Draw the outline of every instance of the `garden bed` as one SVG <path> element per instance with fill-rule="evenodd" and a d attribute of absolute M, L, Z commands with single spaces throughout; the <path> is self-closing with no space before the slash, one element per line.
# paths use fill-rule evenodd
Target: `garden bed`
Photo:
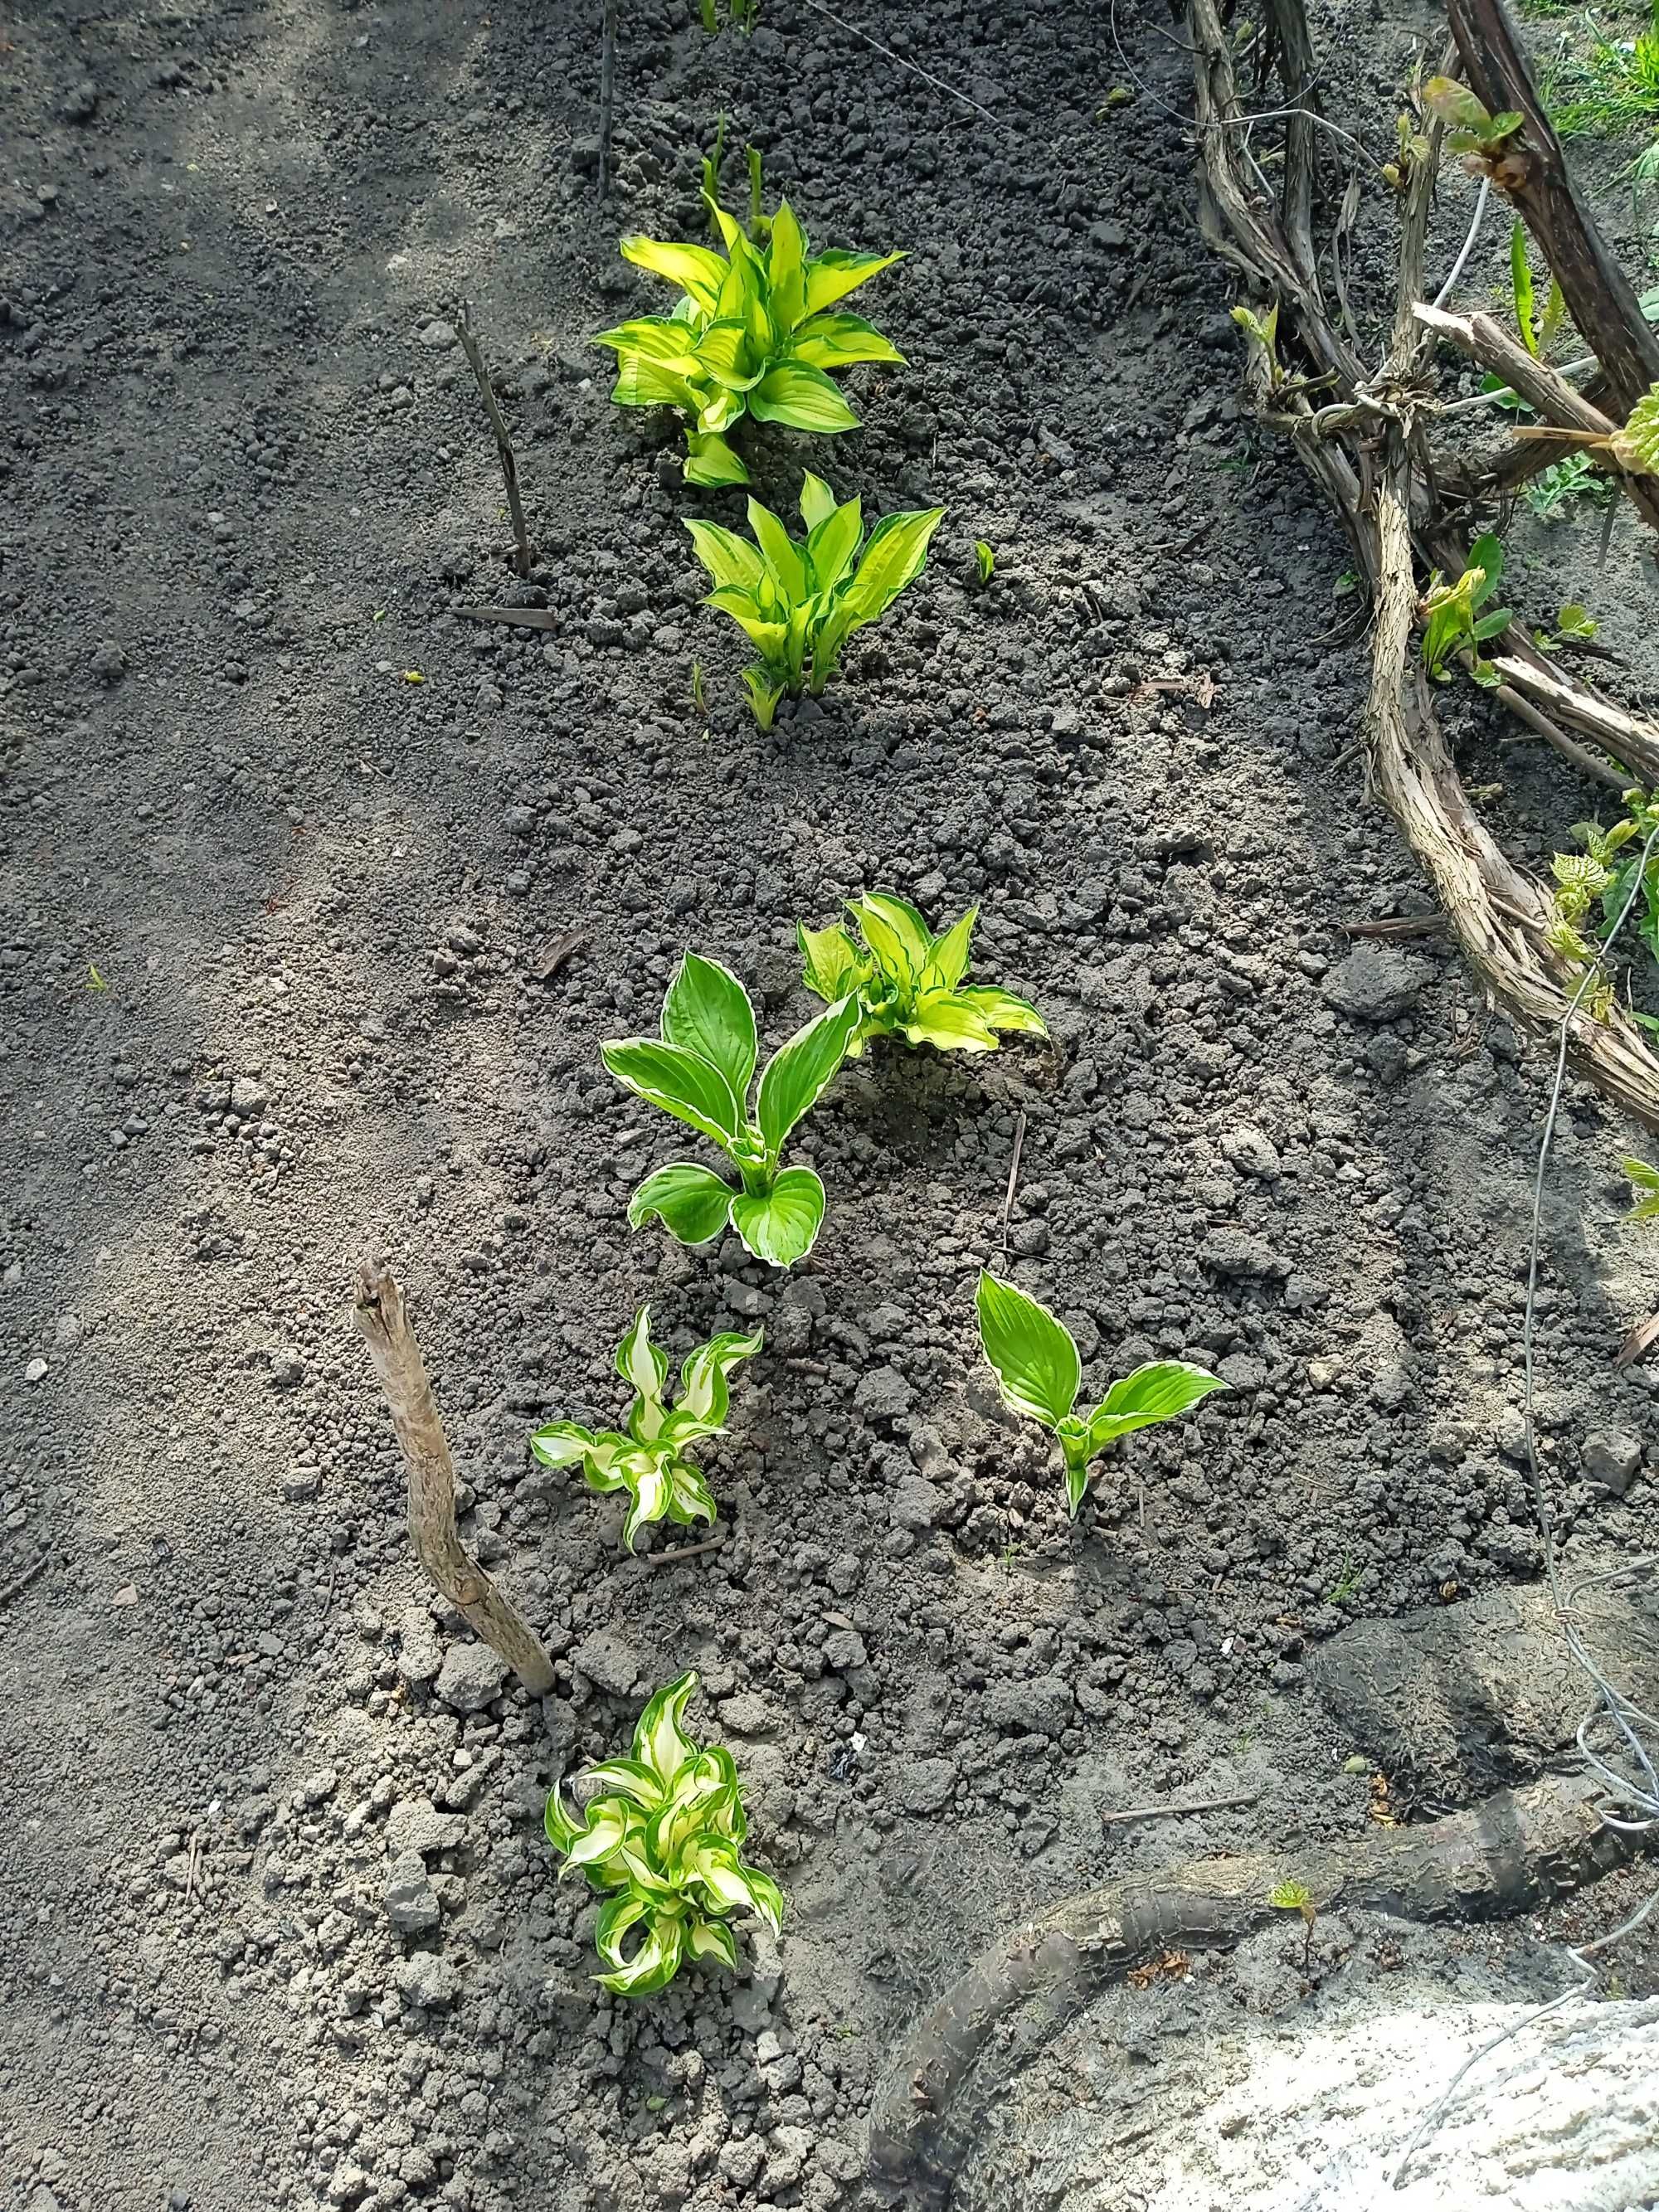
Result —
<path fill-rule="evenodd" d="M 1297 1858 L 1376 1825 L 1375 1774 L 1310 1687 L 1307 1655 L 1342 1626 L 1532 1580 L 1540 1565 L 1522 1463 L 1519 1346 L 1533 1165 L 1549 1069 L 1486 1010 L 1444 934 L 1349 935 L 1430 905 L 1354 755 L 1365 680 L 1344 544 L 1288 453 L 1255 445 L 1239 414 L 1229 286 L 1194 229 L 1184 58 L 1146 22 L 1115 53 L 1095 9 L 861 9 L 895 62 L 800 0 L 710 42 L 681 6 L 624 11 L 611 203 L 595 198 L 597 27 L 532 6 L 221 4 L 116 18 L 40 7 L 3 34 L 0 96 L 20 126 L 0 204 L 0 726 L 7 739 L 0 1360 L 13 1410 L 0 1535 L 0 2174 L 30 2212 L 259 2212 L 274 2206 L 830 2206 L 860 2202 L 870 2102 L 905 2028 L 1000 1931 L 1108 1877 L 1235 1847 Z M 614 410 L 589 332 L 663 301 L 616 256 L 621 231 L 699 235 L 698 162 L 726 112 L 734 200 L 749 142 L 820 245 L 908 250 L 871 307 L 909 365 L 852 374 L 863 430 L 833 441 L 755 434 L 756 492 L 787 507 L 805 459 L 874 512 L 945 504 L 931 564 L 825 696 L 756 732 L 679 518 L 741 519 L 738 495 L 684 487 L 670 424 Z M 628 1193 L 675 1140 L 600 1069 L 599 1041 L 648 1029 L 687 944 L 743 976 L 774 1042 L 809 1015 L 793 933 L 866 889 L 898 891 L 939 925 L 980 902 L 977 972 L 1041 1006 L 1053 1033 L 971 1063 L 880 1047 L 842 1073 L 804 1140 L 830 1197 L 819 1245 L 789 1277 L 626 1225 Z M 689 1665 L 703 1680 L 692 1727 L 730 1745 L 751 1786 L 752 1852 L 789 1896 L 783 1942 L 631 2008 L 594 1990 L 586 1893 L 556 1881 L 540 1816 L 550 1778 L 622 1747 L 643 1696 Z M 1649 1249 L 1620 1224 L 1630 1132 L 1570 1083 L 1547 1199 L 1538 1414 L 1563 1535 L 1605 1556 L 1653 1541 L 1652 1369 L 1612 1355 L 1655 1303 Z M 672 1350 L 764 1322 L 708 1470 L 730 1533 L 682 1565 L 619 1550 L 617 1505 L 531 1464 L 525 1438 L 546 1419 L 616 1419 L 615 1344 L 641 1300 Z M 546 1637 L 560 1679 L 541 1709 L 461 1662 L 409 1558 L 397 1450 L 349 1316 L 353 1269 L 375 1247 L 405 1281 L 470 1499 L 462 1531 Z M 974 1334 L 975 1279 L 1003 1260 L 1079 1336 L 1089 1386 L 1164 1355 L 1200 1360 L 1229 1382 L 1189 1424 L 1119 1444 L 1075 1524 L 1047 1440 L 1002 1411 Z M 1594 796 L 1461 699 L 1448 721 L 1508 849 L 1541 867 Z M 523 633 L 459 616 L 514 591 L 496 462 L 453 328 L 465 295 L 498 370 L 551 625 Z M 1404 51 L 1357 9 L 1322 24 L 1355 113 L 1392 117 Z M 1652 573 L 1623 517 L 1603 580 L 1558 579 L 1640 655 Z M 1238 1796 L 1253 1802 L 1170 1823 L 1103 1825 L 1113 1809 Z M 1436 220 L 1437 261 L 1462 236 L 1461 200 Z M 1565 557 L 1592 569 L 1599 514 Z"/>

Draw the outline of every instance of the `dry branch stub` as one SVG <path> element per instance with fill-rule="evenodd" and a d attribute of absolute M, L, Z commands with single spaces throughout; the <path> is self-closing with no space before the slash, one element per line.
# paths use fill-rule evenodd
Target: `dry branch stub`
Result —
<path fill-rule="evenodd" d="M 367 1345 L 404 1459 L 409 1478 L 409 1524 L 415 1553 L 439 1591 L 512 1668 L 532 1695 L 544 1696 L 555 1686 L 552 1665 L 535 1632 L 460 1542 L 456 1528 L 455 1483 L 453 1460 L 400 1285 L 378 1261 L 362 1266 L 356 1284 L 355 1319 Z"/>

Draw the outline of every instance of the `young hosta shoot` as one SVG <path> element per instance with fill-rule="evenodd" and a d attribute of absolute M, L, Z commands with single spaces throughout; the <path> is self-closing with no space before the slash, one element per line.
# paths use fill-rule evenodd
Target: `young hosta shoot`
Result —
<path fill-rule="evenodd" d="M 828 372 L 866 362 L 902 363 L 902 356 L 872 325 L 839 304 L 863 283 L 904 256 L 835 251 L 811 257 L 805 234 L 786 200 L 770 219 L 767 243 L 758 244 L 710 194 L 708 203 L 726 250 L 627 235 L 620 243 L 623 258 L 679 287 L 681 297 L 671 316 L 639 318 L 596 335 L 592 342 L 614 350 L 619 372 L 611 396 L 618 405 L 677 408 L 688 420 L 687 480 L 707 486 L 748 483 L 748 470 L 725 435 L 744 415 L 811 432 L 836 433 L 856 427 L 858 419 Z"/>
<path fill-rule="evenodd" d="M 937 938 L 915 908 L 891 894 L 872 893 L 848 902 L 864 941 L 860 945 L 841 925 L 814 932 L 797 923 L 807 988 L 828 1002 L 854 993 L 860 1006 L 860 1022 L 848 1056 L 860 1055 L 868 1037 L 901 1034 L 911 1046 L 931 1044 L 940 1049 L 984 1052 L 997 1048 L 1000 1030 L 1047 1035 L 1042 1018 L 1029 1003 L 995 987 L 963 986 L 978 908 L 971 908 L 949 930 Z"/>
<path fill-rule="evenodd" d="M 623 1431 L 591 1431 L 573 1422 L 559 1421 L 545 1425 L 530 1438 L 532 1452 L 545 1465 L 556 1468 L 581 1463 L 588 1486 L 599 1493 L 626 1490 L 630 1499 L 622 1530 L 623 1544 L 631 1553 L 639 1527 L 665 1518 L 681 1526 L 714 1520 L 716 1508 L 701 1471 L 684 1454 L 685 1446 L 722 1432 L 729 1407 L 728 1372 L 762 1348 L 763 1334 L 720 1334 L 690 1354 L 682 1365 L 679 1403 L 671 1411 L 665 1400 L 668 1361 L 649 1337 L 649 1307 L 642 1305 L 617 1353 L 617 1370 L 635 1392 Z"/>
<path fill-rule="evenodd" d="M 975 1297 L 980 1332 L 986 1356 L 997 1376 L 1004 1400 L 1014 1411 L 1035 1419 L 1055 1435 L 1063 1450 L 1069 1510 L 1075 1519 L 1089 1482 L 1090 1462 L 1122 1434 L 1182 1416 L 1210 1393 L 1227 1387 L 1219 1377 L 1185 1361 L 1145 1364 L 1113 1384 L 1097 1407 L 1082 1415 L 1073 1410 L 1081 1380 L 1081 1361 L 1075 1342 L 1058 1318 L 1037 1300 L 988 1271 L 981 1273 Z"/>
<path fill-rule="evenodd" d="M 851 994 L 839 1000 L 780 1047 L 761 1073 L 752 1118 L 747 1103 L 758 1050 L 754 1012 L 741 982 L 724 967 L 688 951 L 670 984 L 660 1020 L 661 1037 L 607 1042 L 600 1052 L 607 1070 L 638 1096 L 693 1128 L 720 1148 L 742 1178 L 739 1189 L 699 1163 L 675 1162 L 657 1170 L 635 1190 L 628 1215 L 633 1227 L 655 1217 L 684 1244 L 707 1243 L 730 1224 L 750 1254 L 771 1265 L 787 1267 L 811 1250 L 826 1204 L 823 1183 L 811 1168 L 781 1165 L 781 1152 L 790 1134 L 838 1073 L 860 1021 L 859 1003 Z"/>
<path fill-rule="evenodd" d="M 777 516 L 752 498 L 747 502 L 753 543 L 712 523 L 687 520 L 696 551 L 715 586 L 703 603 L 732 616 L 760 653 L 760 664 L 743 677 L 757 722 L 769 730 L 781 698 L 823 692 L 850 636 L 878 617 L 921 571 L 944 508 L 896 514 L 881 519 L 863 542 L 860 501 L 837 505 L 828 485 L 811 471 L 805 472 L 799 507 L 807 531 L 804 539 L 792 538 Z"/>
<path fill-rule="evenodd" d="M 731 1754 L 720 1747 L 701 1749 L 683 1732 L 682 1717 L 699 1678 L 689 1671 L 651 1698 L 635 1726 L 631 1754 L 591 1769 L 588 1780 L 601 1786 L 580 1813 L 568 1810 L 557 1784 L 548 1796 L 544 1825 L 549 1841 L 565 1863 L 560 1875 L 579 1868 L 596 1891 L 613 1893 L 599 1917 L 594 1940 L 607 1971 L 594 1977 L 605 1989 L 636 1997 L 662 1990 L 687 1960 L 712 1958 L 735 1970 L 739 1961 L 729 1916 L 740 1910 L 755 1911 L 777 1934 L 785 1904 L 776 1882 L 739 1856 L 747 1828 L 740 1784 Z"/>

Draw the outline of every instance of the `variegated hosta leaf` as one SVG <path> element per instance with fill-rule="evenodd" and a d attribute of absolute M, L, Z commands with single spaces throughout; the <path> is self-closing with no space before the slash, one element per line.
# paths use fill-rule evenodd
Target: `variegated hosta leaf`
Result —
<path fill-rule="evenodd" d="M 685 1947 L 685 1923 L 677 1915 L 652 1917 L 647 1936 L 630 1960 L 618 1969 L 593 1978 L 604 1987 L 616 1994 L 636 1997 L 658 1993 L 672 1980 L 684 1960 Z"/>
<path fill-rule="evenodd" d="M 723 1922 L 693 1915 L 687 1923 L 690 1954 L 695 1958 L 714 1958 L 734 1971 L 738 1967 L 738 1959 L 735 1938 L 730 1928 Z"/>
<path fill-rule="evenodd" d="M 809 930 L 804 923 L 797 922 L 797 934 L 804 961 L 805 988 L 829 1004 L 856 992 L 868 978 L 871 969 L 870 958 L 860 951 L 844 927 L 838 925 L 818 931 Z"/>
<path fill-rule="evenodd" d="M 683 1765 L 697 1756 L 698 1747 L 685 1735 L 681 1724 L 685 1709 L 699 1684 L 696 1670 L 689 1670 L 652 1696 L 636 1723 L 634 1737 L 634 1756 L 653 1772 L 668 1789 Z"/>
<path fill-rule="evenodd" d="M 763 1347 L 763 1331 L 758 1328 L 750 1334 L 725 1331 L 692 1352 L 683 1364 L 679 1396 L 672 1418 L 672 1434 L 678 1443 L 717 1433 L 723 1428 L 729 1407 L 728 1376 L 736 1365 L 757 1354 Z"/>

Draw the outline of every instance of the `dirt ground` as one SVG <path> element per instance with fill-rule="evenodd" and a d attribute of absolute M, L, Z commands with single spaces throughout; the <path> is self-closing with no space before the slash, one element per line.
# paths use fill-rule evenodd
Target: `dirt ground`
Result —
<path fill-rule="evenodd" d="M 125 13 L 30 3 L 0 19 L 0 719 L 8 763 L 0 954 L 0 1371 L 8 1414 L 0 1557 L 0 2183 L 28 2211 L 854 2206 L 871 2088 L 917 2008 L 1004 1926 L 1116 1867 L 1364 1830 L 1373 1784 L 1304 1682 L 1304 1654 L 1344 1624 L 1532 1578 L 1540 1561 L 1520 1462 L 1519 1344 L 1531 1175 L 1547 1066 L 1487 1012 L 1443 936 L 1359 945 L 1344 925 L 1429 908 L 1355 756 L 1364 665 L 1345 546 L 1292 464 L 1240 424 L 1229 289 L 1194 231 L 1181 70 L 1161 21 L 1125 21 L 1121 57 L 1095 8 L 872 1 L 856 12 L 889 59 L 805 0 L 763 0 L 755 34 L 707 40 L 681 0 L 624 7 L 612 201 L 595 198 L 596 8 L 227 0 Z M 864 428 L 828 446 L 758 434 L 757 490 L 787 502 L 805 459 L 874 510 L 945 503 L 933 565 L 823 701 L 756 733 L 678 518 L 740 510 L 680 483 L 669 425 L 614 410 L 591 331 L 665 302 L 617 258 L 619 232 L 698 235 L 697 162 L 725 112 L 734 196 L 748 142 L 820 244 L 908 251 L 864 296 L 909 364 L 851 377 Z M 603 1075 L 599 1041 L 653 1027 L 663 983 L 688 944 L 744 975 L 775 1040 L 807 1015 L 793 933 L 864 887 L 899 890 L 941 921 L 980 901 L 979 975 L 1035 999 L 1054 1034 L 975 1065 L 878 1050 L 842 1076 L 805 1139 L 830 1194 L 822 1242 L 790 1278 L 626 1227 L 627 1193 L 676 1140 Z M 730 1744 L 752 1785 L 753 1850 L 790 1897 L 783 1942 L 631 2009 L 594 1990 L 586 1893 L 556 1880 L 539 1820 L 548 1781 L 622 1745 L 643 1693 L 690 1665 L 703 1680 L 693 1726 Z M 1655 1304 L 1653 1248 L 1620 1225 L 1630 1133 L 1570 1084 L 1547 1203 L 1539 1410 L 1557 1510 L 1571 1539 L 1635 1553 L 1659 1534 L 1650 1367 L 1610 1368 L 1619 1339 Z M 644 1297 L 672 1347 L 765 1321 L 708 1471 L 733 1533 L 682 1566 L 625 1557 L 615 1507 L 529 1462 L 539 1419 L 616 1420 L 614 1345 Z M 470 1492 L 465 1529 L 548 1638 L 560 1685 L 544 1711 L 469 1668 L 408 1557 L 397 1453 L 348 1310 L 352 1267 L 374 1247 L 404 1276 Z M 1231 1386 L 1185 1426 L 1132 1439 L 1074 1526 L 1050 1454 L 1001 1413 L 974 1340 L 973 1281 L 1005 1241 L 1012 1272 L 1068 1316 L 1095 1383 L 1164 1352 L 1216 1364 Z M 521 633 L 457 617 L 509 588 L 500 482 L 452 325 L 465 295 L 500 367 L 553 626 Z M 1465 769 L 1515 852 L 1542 865 L 1592 796 L 1455 701 Z M 1598 597 L 1616 647 L 1640 652 L 1652 574 L 1622 520 L 1596 577 L 1597 522 L 1533 537 L 1555 597 Z M 1389 129 L 1404 33 L 1360 8 L 1319 17 L 1336 97 Z M 1253 1792 L 1248 1808 L 1139 1826 L 1102 1826 L 1103 1810 Z M 1434 258 L 1449 265 L 1468 208 L 1449 187 Z"/>

